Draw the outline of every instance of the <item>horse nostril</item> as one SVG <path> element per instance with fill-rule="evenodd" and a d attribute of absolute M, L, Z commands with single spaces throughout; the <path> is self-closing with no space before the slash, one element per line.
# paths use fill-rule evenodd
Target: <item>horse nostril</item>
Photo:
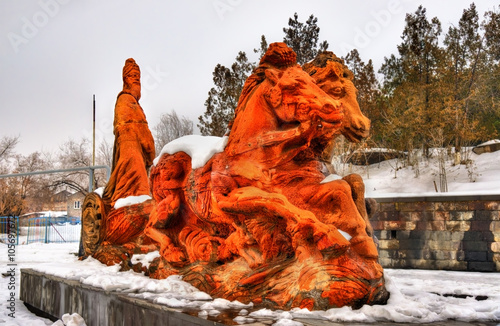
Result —
<path fill-rule="evenodd" d="M 335 107 L 331 104 L 328 103 L 322 106 L 321 111 L 328 114 L 334 111 L 335 109 Z"/>

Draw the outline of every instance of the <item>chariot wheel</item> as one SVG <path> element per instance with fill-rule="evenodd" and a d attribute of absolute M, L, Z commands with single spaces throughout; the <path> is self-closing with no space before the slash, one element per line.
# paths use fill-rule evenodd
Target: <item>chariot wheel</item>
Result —
<path fill-rule="evenodd" d="M 104 210 L 104 204 L 100 196 L 93 192 L 85 197 L 82 209 L 82 225 L 81 232 L 79 256 L 84 257 L 90 256 L 95 253 L 103 238 L 104 234 L 104 219 L 105 215 Z"/>

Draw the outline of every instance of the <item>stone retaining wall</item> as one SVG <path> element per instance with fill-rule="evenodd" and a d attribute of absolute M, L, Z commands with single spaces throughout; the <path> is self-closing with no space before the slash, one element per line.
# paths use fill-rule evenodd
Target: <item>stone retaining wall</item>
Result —
<path fill-rule="evenodd" d="M 491 272 L 500 271 L 500 195 L 490 196 L 434 197 L 410 198 L 390 198 L 376 199 L 379 204 L 379 211 L 371 220 L 379 245 L 379 262 L 385 268 L 409 268 Z"/>

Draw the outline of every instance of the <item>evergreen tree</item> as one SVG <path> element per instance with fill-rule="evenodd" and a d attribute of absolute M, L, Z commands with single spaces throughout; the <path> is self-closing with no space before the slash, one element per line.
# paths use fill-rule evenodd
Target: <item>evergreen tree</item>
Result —
<path fill-rule="evenodd" d="M 373 64 L 371 58 L 366 65 L 360 57 L 359 52 L 355 49 L 348 53 L 345 59 L 345 62 L 353 74 L 353 82 L 358 91 L 357 98 L 361 110 L 371 121 L 371 133 L 377 136 L 380 125 L 381 117 L 377 107 L 377 102 L 380 95 L 380 86 L 376 78 Z"/>
<path fill-rule="evenodd" d="M 205 103 L 206 110 L 202 116 L 199 116 L 199 121 L 198 126 L 202 135 L 223 136 L 227 129 L 228 124 L 233 118 L 235 109 L 245 81 L 255 66 L 247 60 L 246 52 L 239 52 L 235 62 L 228 68 L 220 64 L 216 65 L 213 75 L 214 86 L 209 92 L 208 97 Z"/>
<path fill-rule="evenodd" d="M 254 53 L 258 53 L 259 55 L 259 60 L 263 57 L 268 48 L 268 43 L 264 35 L 262 35 L 261 38 L 260 46 L 258 49 L 254 49 Z"/>
<path fill-rule="evenodd" d="M 454 143 L 458 155 L 463 145 L 469 145 L 472 140 L 480 134 L 475 127 L 477 123 L 473 108 L 478 104 L 475 100 L 473 94 L 476 87 L 479 71 L 482 64 L 482 41 L 479 32 L 479 19 L 474 2 L 469 9 L 464 10 L 459 22 L 458 27 L 451 26 L 444 40 L 445 50 L 445 61 L 442 74 L 443 76 L 440 87 L 445 103 L 447 114 L 454 118 L 454 123 L 450 124 L 446 131 L 454 141 Z"/>
<path fill-rule="evenodd" d="M 485 20 L 482 25 L 484 32 L 484 44 L 486 55 L 485 69 L 479 81 L 481 84 L 479 95 L 484 109 L 482 117 L 482 124 L 486 129 L 492 138 L 500 136 L 500 12 L 491 10 L 485 13 Z"/>
<path fill-rule="evenodd" d="M 442 116 L 441 101 L 436 88 L 436 84 L 438 80 L 437 72 L 442 58 L 442 51 L 438 44 L 438 38 L 441 32 L 441 25 L 438 19 L 434 17 L 430 22 L 426 16 L 426 9 L 420 5 L 414 14 L 407 14 L 405 20 L 406 24 L 402 36 L 402 43 L 398 46 L 399 58 L 392 56 L 384 62 L 380 71 L 384 74 L 387 105 L 388 110 L 387 117 L 391 119 L 388 127 L 393 130 L 394 140 L 407 150 L 411 150 L 416 146 L 423 146 L 426 155 L 430 154 L 428 150 L 434 133 L 438 128 L 442 128 L 446 123 Z"/>
<path fill-rule="evenodd" d="M 315 58 L 319 50 L 320 51 L 326 51 L 329 45 L 327 41 L 324 41 L 318 45 L 320 28 L 317 25 L 318 19 L 312 14 L 305 23 L 299 22 L 297 13 L 295 13 L 293 19 L 289 17 L 288 28 L 283 28 L 285 35 L 283 41 L 297 53 L 297 63 L 301 65 Z"/>

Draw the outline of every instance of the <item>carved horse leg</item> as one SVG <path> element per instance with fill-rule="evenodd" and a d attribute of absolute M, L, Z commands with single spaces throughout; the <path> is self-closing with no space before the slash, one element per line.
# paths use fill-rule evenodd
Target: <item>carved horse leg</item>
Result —
<path fill-rule="evenodd" d="M 162 200 L 153 210 L 150 215 L 150 218 L 144 230 L 145 235 L 160 244 L 160 255 L 169 262 L 180 262 L 186 260 L 184 253 L 180 248 L 176 247 L 171 238 L 160 230 L 168 228 L 169 224 L 173 223 L 178 214 L 180 205 L 180 197 L 172 193 Z"/>
<path fill-rule="evenodd" d="M 323 223 L 329 226 L 331 225 L 349 234 L 352 238 L 350 242 L 354 250 L 364 257 L 371 258 L 378 258 L 378 253 L 372 239 L 372 229 L 367 217 L 363 192 L 364 192 L 363 183 L 359 176 L 353 175 L 347 177 L 347 180 L 337 180 L 320 184 L 298 185 L 289 191 L 289 195 L 294 192 L 294 198 L 301 199 L 296 204 L 313 212 L 318 219 Z"/>
<path fill-rule="evenodd" d="M 342 179 L 347 182 L 351 188 L 352 196 L 359 213 L 365 221 L 366 225 L 366 232 L 371 238 L 373 235 L 373 229 L 369 220 L 369 217 L 366 209 L 365 196 L 364 198 L 365 187 L 361 176 L 357 174 L 349 174 Z"/>

